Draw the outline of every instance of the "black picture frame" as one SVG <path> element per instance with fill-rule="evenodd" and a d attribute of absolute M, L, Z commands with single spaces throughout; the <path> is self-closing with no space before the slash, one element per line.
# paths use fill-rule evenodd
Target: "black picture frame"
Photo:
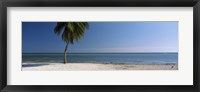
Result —
<path fill-rule="evenodd" d="M 112 91 L 119 92 L 200 92 L 200 85 L 199 87 L 200 79 L 199 80 L 200 76 L 199 70 L 200 72 L 199 63 L 199 52 L 200 22 L 200 0 L 1 0 L 0 3 L 0 16 L 1 14 L 0 21 L 0 53 L 1 51 L 0 60 L 0 88 L 1 92 L 55 92 L 90 92 L 108 92 Z M 193 84 L 195 85 L 132 85 L 134 86 L 126 85 L 117 85 L 119 86 L 113 85 L 86 85 L 88 86 L 78 85 L 77 86 L 69 85 L 64 86 L 58 85 L 54 85 L 50 86 L 46 85 L 38 86 L 40 85 L 7 85 L 7 7 L 70 7 L 68 6 L 73 7 L 193 7 L 193 41 L 193 56 L 194 60 L 193 61 L 194 65 L 193 72 Z"/>

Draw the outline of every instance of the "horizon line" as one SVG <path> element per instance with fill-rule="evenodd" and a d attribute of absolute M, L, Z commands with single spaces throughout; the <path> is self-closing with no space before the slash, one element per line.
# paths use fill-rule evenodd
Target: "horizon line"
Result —
<path fill-rule="evenodd" d="M 91 54 L 89 53 L 94 54 L 102 54 L 100 53 L 105 54 L 116 54 L 114 53 L 118 54 L 122 53 L 120 54 L 127 53 L 179 53 L 177 52 L 73 52 L 71 53 L 67 53 L 70 54 Z M 22 54 L 62 54 L 65 52 L 52 52 L 48 53 L 44 52 L 40 53 L 41 52 L 34 53 L 36 52 L 32 53 L 28 52 L 29 53 L 23 53 L 22 51 Z"/>

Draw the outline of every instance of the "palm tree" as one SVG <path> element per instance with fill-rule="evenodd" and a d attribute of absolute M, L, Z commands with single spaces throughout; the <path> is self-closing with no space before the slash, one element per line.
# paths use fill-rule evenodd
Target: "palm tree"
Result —
<path fill-rule="evenodd" d="M 76 41 L 76 42 L 84 36 L 84 32 L 89 28 L 89 24 L 86 22 L 57 22 L 57 24 L 55 28 L 54 29 L 55 34 L 57 35 L 61 34 L 62 31 L 62 39 L 66 44 L 66 46 L 64 50 L 64 64 L 67 63 L 67 50 L 69 43 L 73 44 L 75 39 Z"/>

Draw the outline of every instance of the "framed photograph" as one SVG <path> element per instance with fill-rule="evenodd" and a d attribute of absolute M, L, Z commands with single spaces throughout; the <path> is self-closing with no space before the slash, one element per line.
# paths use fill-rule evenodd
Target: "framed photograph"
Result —
<path fill-rule="evenodd" d="M 199 0 L 170 0 L 166 1 L 150 0 L 117 0 L 113 1 L 103 0 L 99 1 L 87 0 L 83 1 L 79 0 L 47 0 L 43 1 L 39 0 L 32 1 L 22 0 L 7 0 L 0 3 L 0 8 L 1 48 L 0 65 L 1 81 L 1 92 L 31 92 L 36 90 L 40 92 L 49 90 L 54 92 L 63 91 L 71 91 L 75 92 L 90 91 L 116 91 L 161 92 L 190 92 L 199 91 L 199 45 L 199 16 L 200 4 Z"/>

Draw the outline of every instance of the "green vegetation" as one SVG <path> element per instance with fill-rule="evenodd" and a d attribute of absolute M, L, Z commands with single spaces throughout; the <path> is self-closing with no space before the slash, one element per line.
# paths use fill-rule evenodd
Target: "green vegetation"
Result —
<path fill-rule="evenodd" d="M 80 40 L 84 35 L 84 33 L 89 27 L 89 23 L 85 22 L 57 22 L 57 24 L 55 28 L 54 29 L 55 34 L 58 35 L 62 33 L 62 39 L 66 44 L 66 46 L 64 50 L 64 64 L 67 63 L 67 50 L 68 46 L 71 42 L 72 45 L 76 39 L 77 43 L 79 39 Z"/>

